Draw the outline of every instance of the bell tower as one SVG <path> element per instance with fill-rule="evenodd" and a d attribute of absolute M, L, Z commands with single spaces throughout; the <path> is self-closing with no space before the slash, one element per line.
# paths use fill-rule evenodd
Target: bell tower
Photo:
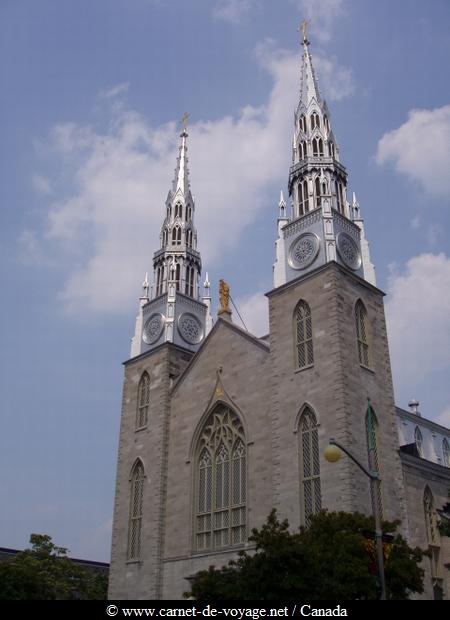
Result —
<path fill-rule="evenodd" d="M 160 235 L 160 248 L 155 251 L 153 259 L 153 285 L 150 292 L 147 274 L 144 282 L 135 332 L 131 348 L 131 357 L 150 351 L 165 342 L 170 342 L 194 352 L 206 336 L 211 324 L 208 283 L 200 300 L 200 281 L 202 265 L 200 253 L 197 249 L 197 233 L 194 222 L 195 205 L 190 187 L 187 150 L 187 113 L 182 118 L 183 125 L 174 179 L 165 203 L 165 216 L 163 220 Z"/>
<path fill-rule="evenodd" d="M 274 268 L 274 289 L 269 292 L 270 350 L 272 371 L 275 505 L 292 525 L 307 525 L 312 515 L 321 509 L 365 512 L 371 514 L 371 499 L 368 482 L 352 463 L 345 459 L 332 466 L 321 457 L 329 439 L 333 436 L 367 464 L 368 450 L 367 401 L 371 402 L 376 423 L 377 456 L 382 485 L 381 497 L 384 519 L 403 518 L 403 490 L 397 442 L 394 398 L 382 293 L 376 286 L 374 268 L 371 262 L 359 205 L 354 194 L 351 204 L 348 200 L 348 174 L 341 161 L 340 150 L 332 128 L 330 111 L 320 92 L 310 53 L 305 24 L 303 23 L 301 45 L 300 94 L 294 117 L 292 164 L 289 171 L 288 186 L 291 208 L 290 214 L 282 194 L 278 206 L 276 253 Z M 298 441 L 292 441 L 293 432 Z"/>
<path fill-rule="evenodd" d="M 274 287 L 279 286 L 330 261 L 334 261 L 345 266 L 354 273 L 375 285 L 375 274 L 370 258 L 359 207 L 347 200 L 348 174 L 340 159 L 339 147 L 331 125 L 331 116 L 325 100 L 321 96 L 313 65 L 306 33 L 306 24 L 302 23 L 302 55 L 300 75 L 300 95 L 294 118 L 294 128 L 292 150 L 292 163 L 289 173 L 288 188 L 291 201 L 291 214 L 279 228 L 276 261 L 274 265 Z"/>

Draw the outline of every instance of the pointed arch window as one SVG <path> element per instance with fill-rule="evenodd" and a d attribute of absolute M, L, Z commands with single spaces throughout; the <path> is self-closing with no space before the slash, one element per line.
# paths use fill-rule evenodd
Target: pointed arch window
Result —
<path fill-rule="evenodd" d="M 182 218 L 182 206 L 180 203 L 176 203 L 175 206 L 175 218 L 177 217 Z"/>
<path fill-rule="evenodd" d="M 337 209 L 339 213 L 343 213 L 344 202 L 343 193 L 343 187 L 341 182 L 340 181 L 336 181 L 336 191 Z"/>
<path fill-rule="evenodd" d="M 136 418 L 136 429 L 140 429 L 146 427 L 148 423 L 148 414 L 150 398 L 150 379 L 148 373 L 145 371 L 142 375 L 139 382 L 138 389 L 138 396 Z"/>
<path fill-rule="evenodd" d="M 296 362 L 299 369 L 308 367 L 314 364 L 313 352 L 312 329 L 311 311 L 309 305 L 302 299 L 296 307 L 294 320 L 295 322 L 296 349 Z"/>
<path fill-rule="evenodd" d="M 378 420 L 370 404 L 368 405 L 365 421 L 369 469 L 380 473 L 378 442 Z M 383 505 L 382 500 L 381 485 L 377 484 L 376 489 L 371 483 L 371 499 L 373 510 L 378 510 L 381 520 L 383 513 Z"/>
<path fill-rule="evenodd" d="M 181 245 L 181 229 L 179 226 L 175 226 L 172 231 L 172 244 L 175 245 Z"/>
<path fill-rule="evenodd" d="M 162 278 L 163 272 L 163 266 L 162 268 L 161 266 L 156 268 L 156 296 L 158 296 L 162 294 L 163 277 Z"/>
<path fill-rule="evenodd" d="M 313 146 L 313 156 L 323 156 L 323 142 L 322 138 L 316 138 L 318 137 L 314 138 L 312 142 Z"/>
<path fill-rule="evenodd" d="M 335 158 L 335 147 L 333 142 L 331 141 L 328 142 L 328 147 L 329 155 L 330 157 Z"/>
<path fill-rule="evenodd" d="M 188 266 L 186 270 L 185 292 L 188 296 L 194 297 L 194 282 L 195 274 L 194 267 L 192 266 Z"/>
<path fill-rule="evenodd" d="M 326 129 L 327 132 L 331 131 L 330 130 L 329 121 L 326 115 L 324 115 L 324 125 Z"/>
<path fill-rule="evenodd" d="M 321 510 L 321 492 L 319 448 L 318 433 L 318 426 L 315 414 L 311 408 L 306 406 L 301 415 L 299 422 L 298 436 L 299 440 L 300 485 L 301 523 L 307 527 L 310 525 L 311 517 L 316 514 Z"/>
<path fill-rule="evenodd" d="M 357 338 L 358 351 L 359 363 L 366 367 L 370 367 L 370 357 L 368 333 L 368 318 L 366 309 L 360 299 L 355 306 L 355 315 Z"/>
<path fill-rule="evenodd" d="M 299 119 L 299 128 L 301 132 L 305 133 L 306 131 L 306 120 L 304 115 L 302 114 Z"/>
<path fill-rule="evenodd" d="M 417 452 L 420 458 L 423 458 L 424 454 L 423 453 L 423 437 L 420 429 L 417 425 L 415 428 L 414 435 L 415 445 L 416 443 Z"/>
<path fill-rule="evenodd" d="M 423 502 L 426 528 L 427 540 L 428 544 L 436 544 L 438 541 L 438 528 L 437 517 L 434 504 L 434 498 L 432 493 L 429 487 L 427 486 L 424 492 Z"/>
<path fill-rule="evenodd" d="M 317 112 L 313 112 L 310 117 L 311 131 L 315 129 L 313 128 L 319 128 L 320 126 L 320 120 L 319 116 Z"/>
<path fill-rule="evenodd" d="M 131 485 L 130 494 L 130 510 L 129 523 L 128 546 L 128 552 L 127 554 L 128 560 L 137 560 L 141 559 L 141 548 L 142 528 L 143 506 L 144 484 L 145 475 L 144 468 L 142 463 L 139 459 L 135 464 L 133 468 L 130 481 Z"/>
<path fill-rule="evenodd" d="M 442 444 L 443 464 L 446 467 L 450 467 L 450 447 L 449 443 L 445 437 Z"/>
<path fill-rule="evenodd" d="M 320 207 L 321 205 L 321 189 L 320 178 L 317 176 L 315 180 L 315 197 L 316 207 Z"/>
<path fill-rule="evenodd" d="M 213 411 L 208 418 L 199 439 L 197 450 L 196 471 L 196 496 L 195 537 L 197 551 L 216 549 L 240 544 L 246 540 L 246 511 L 247 477 L 246 471 L 247 454 L 244 430 L 239 417 L 227 406 L 220 404 Z"/>
<path fill-rule="evenodd" d="M 306 179 L 298 184 L 298 193 L 299 211 L 299 215 L 302 215 L 309 211 L 308 183 Z"/>
<path fill-rule="evenodd" d="M 305 140 L 304 140 L 300 142 L 299 147 L 299 157 L 301 161 L 307 157 L 307 144 Z"/>
<path fill-rule="evenodd" d="M 174 273 L 175 287 L 176 291 L 178 291 L 180 290 L 181 282 L 181 267 L 179 263 L 177 263 Z"/>

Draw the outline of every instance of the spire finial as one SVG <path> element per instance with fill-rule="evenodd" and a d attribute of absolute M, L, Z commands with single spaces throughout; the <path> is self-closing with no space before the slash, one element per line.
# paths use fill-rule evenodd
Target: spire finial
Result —
<path fill-rule="evenodd" d="M 304 44 L 308 45 L 309 43 L 308 39 L 307 38 L 307 27 L 310 22 L 307 20 L 303 19 L 300 24 L 299 28 L 297 30 L 302 33 L 302 38 L 301 43 Z"/>
<path fill-rule="evenodd" d="M 185 112 L 180 120 L 180 122 L 182 125 L 182 131 L 181 135 L 187 135 L 187 129 L 188 121 L 190 114 L 190 113 Z"/>

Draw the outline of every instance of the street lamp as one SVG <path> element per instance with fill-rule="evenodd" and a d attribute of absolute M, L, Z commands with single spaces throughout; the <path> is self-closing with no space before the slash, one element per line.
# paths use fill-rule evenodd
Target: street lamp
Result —
<path fill-rule="evenodd" d="M 380 477 L 378 472 L 367 468 L 347 449 L 333 438 L 330 438 L 329 445 L 325 448 L 324 453 L 325 459 L 332 463 L 337 462 L 341 457 L 343 452 L 348 455 L 351 460 L 369 477 L 372 490 L 372 496 L 373 500 L 372 505 L 375 524 L 375 531 L 377 554 L 377 561 L 379 578 L 381 590 L 380 600 L 386 600 L 386 593 L 384 569 L 383 544 L 382 537 L 380 508 L 377 499 L 379 493 Z"/>

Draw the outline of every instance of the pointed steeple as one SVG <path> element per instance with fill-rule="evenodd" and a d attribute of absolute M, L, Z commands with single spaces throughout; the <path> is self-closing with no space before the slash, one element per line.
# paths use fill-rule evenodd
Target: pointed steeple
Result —
<path fill-rule="evenodd" d="M 319 104 L 323 103 L 320 93 L 316 77 L 308 47 L 309 43 L 306 36 L 306 23 L 302 21 L 302 36 L 301 43 L 303 50 L 301 70 L 300 93 L 300 102 L 303 102 L 306 109 L 307 109 L 313 100 Z"/>
<path fill-rule="evenodd" d="M 175 195 L 178 191 L 182 193 L 183 196 L 187 196 L 190 189 L 188 164 L 187 153 L 187 140 L 188 134 L 185 126 L 180 134 L 181 142 L 179 149 L 179 154 L 177 160 L 177 165 L 175 171 L 175 175 L 172 188 L 172 193 Z"/>
<path fill-rule="evenodd" d="M 331 125 L 330 114 L 325 100 L 321 95 L 309 49 L 310 45 L 306 33 L 306 21 L 301 23 L 301 43 L 300 94 L 294 117 L 293 151 L 288 184 L 289 195 L 293 205 L 293 215 L 290 221 L 278 217 L 278 239 L 276 243 L 276 261 L 274 265 L 274 286 L 278 287 L 290 280 L 296 278 L 326 262 L 337 261 L 368 281 L 374 281 L 373 267 L 368 256 L 368 246 L 364 236 L 364 230 L 356 199 L 351 206 L 347 200 L 348 174 L 340 160 L 339 149 Z M 282 209 L 280 202 L 279 215 Z"/>
<path fill-rule="evenodd" d="M 173 283 L 174 289 L 198 300 L 199 277 L 201 272 L 201 255 L 196 251 L 197 239 L 197 234 L 194 224 L 194 200 L 190 189 L 187 150 L 187 139 L 188 135 L 186 124 L 188 115 L 186 113 L 182 118 L 183 128 L 180 135 L 181 139 L 173 183 L 166 200 L 166 216 L 163 222 L 160 236 L 161 248 L 154 254 L 154 276 L 155 288 L 154 293 L 156 297 L 168 291 L 169 283 Z"/>
<path fill-rule="evenodd" d="M 149 296 L 149 285 L 147 273 L 142 286 L 143 290 L 140 299 L 140 311 L 136 320 L 135 335 L 132 341 L 131 353 L 132 357 L 151 350 L 166 342 L 195 352 L 212 326 L 210 289 L 205 287 L 205 293 L 202 299 L 199 293 L 199 287 L 201 272 L 201 257 L 197 249 L 197 234 L 194 224 L 194 200 L 190 189 L 187 150 L 187 113 L 182 118 L 183 125 L 180 137 L 180 142 L 175 175 L 165 203 L 165 216 L 162 224 L 160 238 L 160 247 L 154 254 L 153 260 L 154 274 L 154 282 Z"/>

